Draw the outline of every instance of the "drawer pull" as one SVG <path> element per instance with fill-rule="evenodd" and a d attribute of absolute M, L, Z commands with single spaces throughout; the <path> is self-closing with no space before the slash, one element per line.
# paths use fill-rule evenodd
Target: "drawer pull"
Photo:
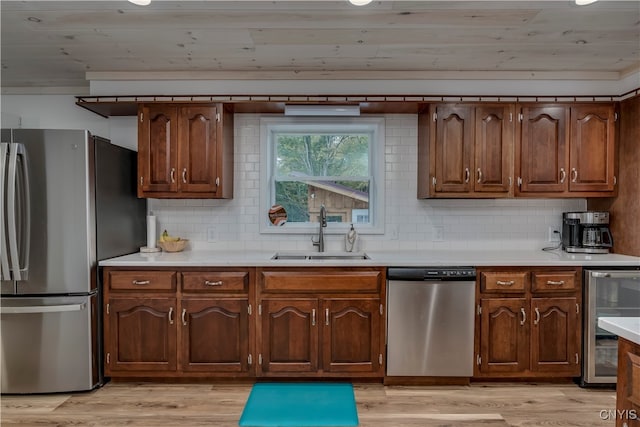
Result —
<path fill-rule="evenodd" d="M 135 279 L 131 282 L 135 285 L 146 285 L 150 284 L 150 280 L 135 280 Z"/>
<path fill-rule="evenodd" d="M 173 317 L 173 311 L 175 310 L 171 306 L 168 314 L 169 324 L 172 325 L 173 325 L 174 322 Z"/>
<path fill-rule="evenodd" d="M 514 280 L 504 281 L 498 280 L 496 281 L 497 285 L 506 286 L 511 286 L 515 284 L 515 282 Z"/>
<path fill-rule="evenodd" d="M 539 323 L 540 319 L 540 313 L 538 308 L 537 307 L 533 310 L 535 310 L 536 318 L 534 321 L 534 325 L 537 325 Z"/>
<path fill-rule="evenodd" d="M 554 285 L 561 286 L 565 284 L 565 281 L 563 280 L 557 281 L 549 280 L 545 283 L 547 283 L 547 285 Z"/>
<path fill-rule="evenodd" d="M 327 307 L 325 310 L 325 325 L 328 326 L 329 324 L 329 319 L 330 315 L 329 310 Z"/>
<path fill-rule="evenodd" d="M 312 309 L 312 326 L 315 326 L 316 324 L 316 310 L 314 309 Z"/>
<path fill-rule="evenodd" d="M 223 281 L 213 281 L 205 280 L 204 284 L 207 286 L 221 286 L 223 285 Z"/>
<path fill-rule="evenodd" d="M 521 308 L 522 319 L 520 323 L 520 325 L 524 325 L 526 321 L 526 313 L 524 309 L 525 308 Z"/>
<path fill-rule="evenodd" d="M 181 318 L 183 326 L 185 326 L 187 325 L 186 318 L 186 309 L 183 308 L 181 315 Z"/>

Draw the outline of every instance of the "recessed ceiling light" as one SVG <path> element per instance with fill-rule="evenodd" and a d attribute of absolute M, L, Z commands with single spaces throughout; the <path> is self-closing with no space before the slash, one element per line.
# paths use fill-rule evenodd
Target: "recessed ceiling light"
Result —
<path fill-rule="evenodd" d="M 137 5 L 141 6 L 145 6 L 150 4 L 151 2 L 151 0 L 127 0 L 130 2 Z"/>
<path fill-rule="evenodd" d="M 575 0 L 576 5 L 582 6 L 584 5 L 588 5 L 593 3 L 597 1 L 598 0 Z"/>
<path fill-rule="evenodd" d="M 349 0 L 350 3 L 357 6 L 363 6 L 368 4 L 371 3 L 372 0 Z"/>

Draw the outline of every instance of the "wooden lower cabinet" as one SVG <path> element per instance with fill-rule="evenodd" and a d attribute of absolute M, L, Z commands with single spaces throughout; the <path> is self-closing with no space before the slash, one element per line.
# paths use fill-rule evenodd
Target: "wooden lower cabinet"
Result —
<path fill-rule="evenodd" d="M 480 378 L 578 377 L 581 371 L 581 285 L 581 269 L 570 270 L 538 269 L 528 270 L 512 268 L 494 271 L 479 269 L 477 284 L 478 320 L 476 324 L 476 341 L 477 361 L 474 376 Z"/>
<path fill-rule="evenodd" d="M 324 321 L 321 326 L 322 334 L 322 351 L 323 370 L 327 372 L 343 372 L 347 373 L 370 372 L 376 372 L 380 365 L 379 355 L 380 347 L 380 299 L 323 299 L 322 304 L 324 313 Z"/>
<path fill-rule="evenodd" d="M 180 324 L 181 331 L 180 348 L 181 356 L 180 370 L 187 372 L 223 372 L 238 373 L 249 372 L 249 319 L 248 308 L 249 304 L 247 299 L 204 299 L 182 299 L 181 304 L 181 311 Z"/>
<path fill-rule="evenodd" d="M 624 338 L 619 338 L 618 343 L 618 363 L 616 405 L 616 427 L 640 427 L 640 344 L 637 344 Z"/>
<path fill-rule="evenodd" d="M 479 368 L 482 373 L 515 373 L 523 371 L 528 367 L 529 347 L 528 343 L 529 339 L 528 329 L 522 322 L 524 309 L 527 301 L 523 298 L 487 298 L 481 300 L 480 351 L 480 363 Z"/>
<path fill-rule="evenodd" d="M 302 269 L 261 270 L 258 274 L 258 331 L 257 342 L 258 356 L 257 375 L 271 377 L 384 377 L 384 308 L 382 304 L 386 290 L 384 285 L 385 269 L 351 269 L 321 268 L 316 270 Z M 340 281 L 349 281 L 343 286 L 344 291 L 340 292 Z"/>
<path fill-rule="evenodd" d="M 243 271 L 216 271 L 120 270 L 106 268 L 105 273 L 105 375 L 118 378 L 176 377 L 248 377 L 254 373 L 251 355 L 252 326 L 250 301 L 248 291 L 251 275 L 248 268 Z"/>
<path fill-rule="evenodd" d="M 531 305 L 531 370 L 535 372 L 542 372 L 568 376 L 580 376 L 579 359 L 581 353 L 580 319 L 578 301 L 576 297 L 552 298 L 533 298 Z"/>
<path fill-rule="evenodd" d="M 312 373 L 318 370 L 318 355 L 319 333 L 317 324 L 318 308 L 318 299 L 264 299 L 261 304 L 261 340 L 259 362 L 259 371 L 263 374 L 290 372 L 288 373 Z"/>
<path fill-rule="evenodd" d="M 106 369 L 105 374 L 109 376 L 116 372 L 139 371 L 147 371 L 162 372 L 175 371 L 177 366 L 176 337 L 175 298 L 125 298 L 113 297 L 108 300 L 107 306 L 105 327 L 106 357 Z"/>

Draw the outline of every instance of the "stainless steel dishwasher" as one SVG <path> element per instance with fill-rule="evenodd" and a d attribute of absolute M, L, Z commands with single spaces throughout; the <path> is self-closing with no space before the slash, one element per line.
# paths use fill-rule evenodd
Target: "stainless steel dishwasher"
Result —
<path fill-rule="evenodd" d="M 473 375 L 474 313 L 476 270 L 471 267 L 423 267 L 419 268 L 402 267 L 388 268 L 387 357 L 387 376 L 426 376 L 469 377 Z"/>

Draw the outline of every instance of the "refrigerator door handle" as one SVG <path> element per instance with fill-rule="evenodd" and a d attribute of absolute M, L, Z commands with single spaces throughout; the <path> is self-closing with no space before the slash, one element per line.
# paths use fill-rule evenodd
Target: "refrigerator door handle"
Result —
<path fill-rule="evenodd" d="M 36 306 L 32 306 L 10 307 L 4 306 L 0 307 L 0 314 L 22 314 L 45 313 L 67 312 L 80 311 L 85 310 L 87 303 L 82 303 L 80 304 L 72 304 L 58 305 L 42 306 L 44 305 Z"/>
<path fill-rule="evenodd" d="M 0 250 L 0 280 L 11 280 L 8 252 L 7 239 L 6 240 L 7 234 L 5 227 L 6 204 L 5 197 L 6 185 L 5 178 L 5 174 L 7 159 L 9 152 L 9 143 L 0 143 L 0 232 L 0 239 L 1 243 Z"/>
<path fill-rule="evenodd" d="M 21 144 L 11 143 L 9 151 L 8 180 L 7 178 L 7 221 L 8 227 L 7 234 L 9 238 L 9 252 L 10 268 L 13 280 L 18 281 L 25 280 L 28 267 L 30 232 L 30 195 L 28 175 L 28 164 L 25 146 Z M 16 214 L 19 208 L 18 203 L 24 199 L 24 212 L 20 218 Z M 17 194 L 18 182 L 20 177 L 22 181 L 23 194 Z M 22 168 L 18 171 L 18 158 L 19 154 L 22 160 Z M 20 259 L 21 249 L 24 249 L 25 260 Z M 18 235 L 23 241 L 18 242 Z M 17 176 L 20 171 L 22 176 Z M 19 196 L 22 200 L 17 200 Z M 25 274 L 23 279 L 23 271 Z"/>

